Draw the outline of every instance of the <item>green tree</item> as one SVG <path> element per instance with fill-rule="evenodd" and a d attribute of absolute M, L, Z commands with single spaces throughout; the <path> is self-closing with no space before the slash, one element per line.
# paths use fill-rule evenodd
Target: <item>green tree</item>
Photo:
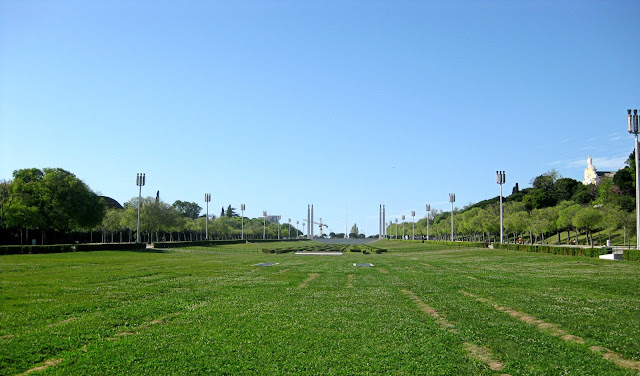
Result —
<path fill-rule="evenodd" d="M 177 200 L 171 206 L 182 216 L 188 218 L 194 219 L 198 218 L 202 209 L 197 203 L 193 202 L 188 202 Z"/>
<path fill-rule="evenodd" d="M 562 177 L 558 171 L 553 169 L 541 175 L 533 179 L 532 179 L 531 183 L 534 189 L 539 189 L 544 190 L 549 192 L 553 190 L 554 185 L 556 181 Z"/>
<path fill-rule="evenodd" d="M 542 189 L 534 189 L 526 194 L 523 199 L 522 203 L 523 202 L 527 210 L 539 209 L 547 207 L 554 206 L 556 202 L 555 198 L 551 195 L 550 190 Z"/>
<path fill-rule="evenodd" d="M 593 247 L 593 239 L 592 234 L 595 229 L 600 227 L 603 216 L 601 211 L 592 207 L 583 207 L 575 213 L 575 215 L 572 220 L 573 226 L 578 229 L 584 230 L 586 235 L 589 240 L 589 244 Z"/>
<path fill-rule="evenodd" d="M 556 201 L 559 202 L 570 200 L 574 194 L 578 186 L 582 183 L 574 179 L 568 178 L 560 178 L 554 183 L 553 188 L 553 195 Z"/>
<path fill-rule="evenodd" d="M 349 234 L 349 238 L 357 238 L 359 234 L 359 230 L 358 227 L 356 223 L 355 222 L 351 229 Z"/>
<path fill-rule="evenodd" d="M 566 229 L 567 233 L 567 243 L 570 244 L 570 231 L 575 228 L 573 221 L 576 214 L 581 208 L 581 206 L 577 204 L 572 204 L 565 207 L 558 212 L 558 217 L 556 227 Z M 576 244 L 578 240 L 578 235 L 576 231 Z"/>
<path fill-rule="evenodd" d="M 226 216 L 229 218 L 235 217 L 239 217 L 238 216 L 235 211 L 237 210 L 230 205 L 229 205 L 226 212 Z"/>
<path fill-rule="evenodd" d="M 12 192 L 17 202 L 11 213 L 13 224 L 25 228 L 53 229 L 60 232 L 67 233 L 73 229 L 88 229 L 96 227 L 101 223 L 106 211 L 105 202 L 83 182 L 70 172 L 59 168 L 46 168 L 41 170 L 33 168 L 31 169 L 18 170 L 14 172 L 14 184 Z"/>

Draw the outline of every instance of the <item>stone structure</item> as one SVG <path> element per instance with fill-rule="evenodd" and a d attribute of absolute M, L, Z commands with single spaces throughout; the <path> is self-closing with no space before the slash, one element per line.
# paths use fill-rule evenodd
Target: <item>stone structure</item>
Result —
<path fill-rule="evenodd" d="M 587 167 L 584 172 L 584 176 L 583 185 L 596 185 L 600 183 L 601 179 L 605 177 L 612 178 L 615 174 L 615 172 L 605 171 L 598 171 L 593 164 L 590 154 L 587 159 Z"/>

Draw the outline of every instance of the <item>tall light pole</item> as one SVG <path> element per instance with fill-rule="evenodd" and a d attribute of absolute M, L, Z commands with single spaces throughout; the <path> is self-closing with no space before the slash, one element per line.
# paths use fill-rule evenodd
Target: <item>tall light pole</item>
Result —
<path fill-rule="evenodd" d="M 402 235 L 403 240 L 405 240 L 405 215 L 402 215 L 403 226 Z"/>
<path fill-rule="evenodd" d="M 412 228 L 413 226 L 412 235 L 412 240 L 415 240 L 415 211 L 413 211 L 411 212 L 412 218 Z"/>
<path fill-rule="evenodd" d="M 243 241 L 244 237 L 244 228 L 243 224 L 244 220 L 244 216 L 245 204 L 241 204 L 241 224 L 241 238 Z"/>
<path fill-rule="evenodd" d="M 281 226 L 280 222 L 281 216 L 279 215 L 277 216 L 278 228 L 278 240 L 280 240 L 280 236 L 281 230 L 280 232 Z"/>
<path fill-rule="evenodd" d="M 300 235 L 299 226 L 299 220 L 297 220 L 296 223 L 296 237 L 297 239 Z"/>
<path fill-rule="evenodd" d="M 266 239 L 266 223 L 267 211 L 263 211 L 264 224 L 263 225 L 263 240 Z"/>
<path fill-rule="evenodd" d="M 136 242 L 139 243 L 141 242 L 140 237 L 140 221 L 141 199 L 141 190 L 142 186 L 144 186 L 146 182 L 146 177 L 145 173 L 138 173 L 137 176 L 136 180 L 136 184 L 139 188 L 138 208 L 137 219 L 137 231 Z"/>
<path fill-rule="evenodd" d="M 288 218 L 288 225 L 289 223 L 288 227 L 289 231 L 288 232 L 288 239 L 290 239 L 291 235 L 291 218 Z"/>
<path fill-rule="evenodd" d="M 630 108 L 628 111 L 627 123 L 628 121 L 628 132 L 635 135 L 635 170 L 636 178 L 636 222 L 637 232 L 636 236 L 637 240 L 637 244 L 636 249 L 640 249 L 640 179 L 639 168 L 638 137 L 639 129 L 638 110 L 636 109 L 633 110 L 633 115 L 631 114 L 632 110 Z"/>
<path fill-rule="evenodd" d="M 398 218 L 395 218 L 395 240 L 397 240 L 398 232 Z"/>
<path fill-rule="evenodd" d="M 208 209 L 209 203 L 211 200 L 211 194 L 209 193 L 205 193 L 206 211 L 206 240 L 209 240 L 208 233 L 208 220 L 209 218 L 208 213 Z"/>
<path fill-rule="evenodd" d="M 426 204 L 425 209 L 426 207 L 427 217 L 427 239 L 428 241 L 430 237 L 429 234 L 429 230 L 430 212 L 430 204 Z"/>
<path fill-rule="evenodd" d="M 503 194 L 502 185 L 506 183 L 506 176 L 505 171 L 496 171 L 496 181 L 500 186 L 500 244 L 504 244 L 503 228 L 504 230 L 503 221 Z"/>
<path fill-rule="evenodd" d="M 449 201 L 451 204 L 451 241 L 454 241 L 454 207 L 455 197 L 455 193 L 449 193 Z"/>

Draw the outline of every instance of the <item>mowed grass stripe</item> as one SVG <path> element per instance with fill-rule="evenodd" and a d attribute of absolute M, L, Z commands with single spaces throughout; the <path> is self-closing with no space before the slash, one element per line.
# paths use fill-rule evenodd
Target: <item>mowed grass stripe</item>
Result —
<path fill-rule="evenodd" d="M 462 294 L 476 299 L 476 300 L 490 305 L 497 310 L 504 312 L 527 323 L 535 326 L 544 332 L 562 339 L 568 342 L 572 342 L 585 345 L 585 341 L 582 337 L 571 334 L 561 328 L 556 324 L 546 322 L 523 312 L 517 311 L 511 308 L 502 306 L 489 300 L 461 290 Z M 592 346 L 588 348 L 596 353 L 601 354 L 604 359 L 609 360 L 621 367 L 633 370 L 640 371 L 640 361 L 636 361 L 625 358 L 609 349 L 599 346 Z"/>
<path fill-rule="evenodd" d="M 488 348 L 468 342 L 464 342 L 464 348 L 470 358 L 486 363 L 491 370 L 496 371 L 501 371 L 504 369 L 504 365 L 499 361 L 495 359 Z M 411 298 L 422 312 L 432 317 L 440 327 L 453 333 L 459 334 L 459 331 L 455 329 L 455 326 L 446 319 L 443 315 L 433 308 L 428 305 L 413 292 L 408 290 L 401 290 L 401 292 Z M 507 373 L 502 375 L 509 376 Z"/>

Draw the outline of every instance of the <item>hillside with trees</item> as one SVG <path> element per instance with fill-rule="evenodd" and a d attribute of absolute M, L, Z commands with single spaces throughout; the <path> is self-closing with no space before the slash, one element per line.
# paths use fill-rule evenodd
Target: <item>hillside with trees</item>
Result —
<path fill-rule="evenodd" d="M 515 188 L 510 195 L 503 197 L 505 241 L 511 242 L 561 244 L 577 244 L 581 235 L 584 243 L 594 245 L 593 234 L 603 232 L 607 239 L 613 234 L 623 233 L 620 244 L 630 244 L 630 238 L 635 235 L 633 229 L 635 225 L 635 154 L 631 153 L 625 166 L 616 172 L 613 178 L 602 177 L 598 185 L 585 185 L 579 181 L 561 176 L 556 170 L 552 170 L 532 179 L 530 188 L 520 190 Z M 499 242 L 500 231 L 499 195 L 460 209 L 454 209 L 454 240 Z M 451 240 L 451 212 L 431 211 L 429 218 L 429 234 L 431 239 L 444 240 Z M 427 217 L 416 222 L 416 236 L 422 237 L 427 235 Z M 387 229 L 387 234 L 395 234 L 396 226 L 401 229 L 402 223 L 390 225 Z M 406 225 L 411 226 L 409 221 Z"/>

